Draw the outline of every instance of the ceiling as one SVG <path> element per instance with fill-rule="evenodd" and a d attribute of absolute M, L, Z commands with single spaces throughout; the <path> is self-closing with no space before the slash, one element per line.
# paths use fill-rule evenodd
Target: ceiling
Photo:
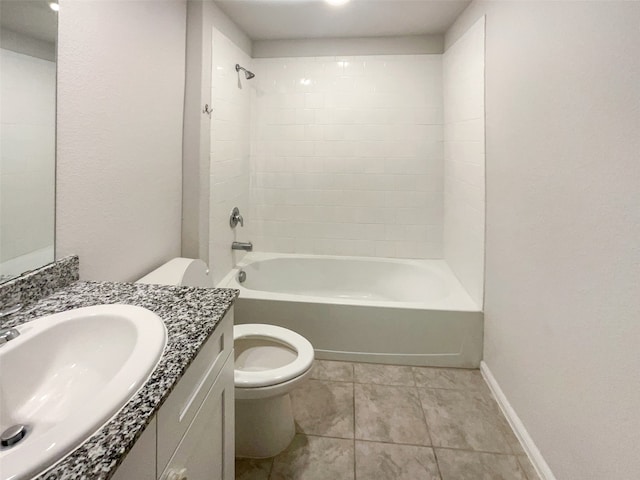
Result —
<path fill-rule="evenodd" d="M 57 15 L 48 5 L 49 2 L 44 0 L 0 0 L 0 24 L 2 27 L 27 36 L 40 40 L 52 43 L 56 43 L 57 33 Z"/>
<path fill-rule="evenodd" d="M 356 37 L 369 37 L 438 34 L 443 34 L 472 0 L 352 0 L 347 4 L 337 7 L 332 6 L 321 0 L 216 0 L 217 5 L 253 40 Z"/>

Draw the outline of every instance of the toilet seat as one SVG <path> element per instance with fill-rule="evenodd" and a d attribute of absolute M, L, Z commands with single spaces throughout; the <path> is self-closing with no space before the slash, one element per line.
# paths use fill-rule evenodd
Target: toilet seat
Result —
<path fill-rule="evenodd" d="M 235 387 L 244 389 L 266 387 L 282 384 L 302 375 L 311 368 L 314 357 L 314 349 L 310 342 L 302 336 L 290 330 L 277 326 L 265 324 L 244 324 L 234 326 L 234 341 L 245 339 L 258 339 L 262 338 L 270 341 L 280 343 L 296 352 L 296 358 L 291 362 L 281 367 L 257 371 L 235 370 L 234 375 Z"/>

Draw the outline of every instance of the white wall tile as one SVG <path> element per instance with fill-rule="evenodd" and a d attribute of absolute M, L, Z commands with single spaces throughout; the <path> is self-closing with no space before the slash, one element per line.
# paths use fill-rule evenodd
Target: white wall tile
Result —
<path fill-rule="evenodd" d="M 252 234 L 256 250 L 306 253 L 426 258 L 442 256 L 444 135 L 443 126 L 442 64 L 440 55 L 393 55 L 385 56 L 256 59 L 253 63 L 255 93 L 252 104 L 251 179 L 251 206 Z"/>
<path fill-rule="evenodd" d="M 211 124 L 210 213 L 210 237 L 209 254 L 210 264 L 215 284 L 244 256 L 244 252 L 230 250 L 233 240 L 249 241 L 252 222 L 259 220 L 249 216 L 249 205 L 251 126 L 251 97 L 254 91 L 253 84 L 235 71 L 236 62 L 248 69 L 252 69 L 251 58 L 218 30 L 214 29 L 212 40 L 212 104 L 213 112 Z M 263 151 L 277 150 L 277 142 L 283 142 L 304 135 L 304 130 L 296 131 L 295 111 L 286 104 L 270 110 L 269 115 L 254 135 L 254 143 Z M 254 178 L 254 188 L 263 195 L 261 186 L 287 186 L 292 180 L 285 174 L 274 173 L 272 177 L 262 177 L 258 186 Z M 245 219 L 245 227 L 229 228 L 229 215 L 234 206 L 239 208 Z M 259 165 L 267 160 L 258 157 Z"/>

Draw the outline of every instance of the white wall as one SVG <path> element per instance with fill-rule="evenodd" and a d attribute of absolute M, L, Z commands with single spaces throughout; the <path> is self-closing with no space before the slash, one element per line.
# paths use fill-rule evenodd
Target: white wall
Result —
<path fill-rule="evenodd" d="M 156 1 L 94 2 L 62 0 L 59 14 L 57 209 L 56 241 L 58 257 L 77 253 L 81 260 L 80 275 L 83 280 L 134 280 L 171 258 L 180 255 L 181 205 L 181 158 L 184 85 L 186 2 L 177 0 Z"/>
<path fill-rule="evenodd" d="M 487 224 L 485 318 L 485 360 L 558 480 L 610 479 L 631 480 L 640 478 L 640 394 L 638 340 L 640 336 L 640 159 L 640 55 L 640 2 L 476 2 L 466 11 L 446 37 L 449 46 L 479 17 L 486 14 L 486 132 Z"/>
<path fill-rule="evenodd" d="M 484 56 L 484 18 L 481 18 L 443 54 L 444 124 L 444 186 L 444 258 L 479 307 L 483 304 L 484 271 L 485 193 Z"/>
<path fill-rule="evenodd" d="M 253 42 L 252 52 L 253 58 L 302 57 L 335 56 L 389 55 L 398 54 L 443 54 L 444 35 L 412 35 L 410 36 L 330 38 L 313 38 L 289 40 L 257 40 Z"/>
<path fill-rule="evenodd" d="M 388 56 L 285 58 L 254 59 L 256 93 L 253 112 L 252 153 L 252 237 L 256 249 L 261 251 L 419 258 L 436 258 L 442 255 L 442 199 L 443 139 L 441 55 L 392 55 Z"/>
<path fill-rule="evenodd" d="M 216 285 L 246 253 L 231 250 L 232 241 L 248 241 L 248 228 L 252 221 L 248 218 L 249 206 L 249 181 L 250 123 L 252 84 L 234 69 L 237 63 L 250 70 L 252 58 L 218 30 L 214 28 L 212 38 L 211 102 L 213 110 L 211 123 L 210 208 L 209 263 Z M 244 228 L 239 225 L 232 230 L 229 223 L 230 212 L 236 205 L 247 220 Z"/>
<path fill-rule="evenodd" d="M 18 274 L 41 265 L 37 256 L 30 260 L 28 254 L 45 249 L 51 253 L 53 249 L 54 217 L 55 153 L 55 120 L 56 66 L 54 62 L 14 52 L 3 48 L 0 53 L 0 168 L 0 275 Z M 13 264 L 5 262 L 26 255 L 26 260 Z"/>

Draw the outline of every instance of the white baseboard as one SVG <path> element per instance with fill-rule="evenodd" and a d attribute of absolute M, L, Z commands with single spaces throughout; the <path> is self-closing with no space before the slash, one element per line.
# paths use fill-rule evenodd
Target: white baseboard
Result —
<path fill-rule="evenodd" d="M 539 476 L 541 480 L 556 480 L 556 478 L 529 434 L 524 425 L 509 402 L 486 363 L 482 360 L 480 368 L 483 377 L 487 383 L 502 411 L 516 435 L 528 457 Z"/>

